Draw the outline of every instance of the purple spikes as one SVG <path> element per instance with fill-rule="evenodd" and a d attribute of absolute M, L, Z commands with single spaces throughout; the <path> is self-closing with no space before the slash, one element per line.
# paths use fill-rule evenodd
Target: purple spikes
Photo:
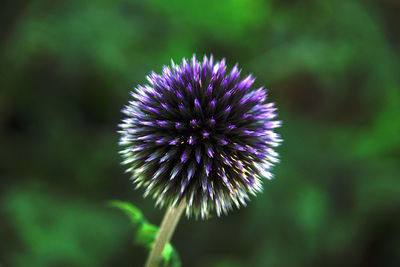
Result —
<path fill-rule="evenodd" d="M 193 72 L 196 72 L 200 71 L 197 69 L 201 66 L 200 65 L 199 63 L 196 59 L 195 53 L 192 57 L 192 64 Z"/>
<path fill-rule="evenodd" d="M 257 150 L 252 147 L 247 147 L 247 149 L 246 150 L 251 153 L 254 154 L 258 154 L 258 152 L 256 151 Z"/>
<path fill-rule="evenodd" d="M 201 107 L 198 99 L 197 98 L 194 100 L 194 104 L 197 111 L 201 111 Z"/>
<path fill-rule="evenodd" d="M 161 163 L 167 160 L 168 158 L 169 160 L 170 154 L 168 151 L 166 154 L 165 152 L 165 155 L 160 159 L 159 163 Z"/>
<path fill-rule="evenodd" d="M 166 165 L 164 165 L 160 167 L 153 175 L 152 180 L 158 179 L 156 178 L 160 175 L 161 175 L 162 172 L 166 169 Z"/>
<path fill-rule="evenodd" d="M 232 165 L 231 162 L 228 157 L 224 156 L 222 156 L 223 159 L 225 164 L 231 166 Z"/>
<path fill-rule="evenodd" d="M 147 135 L 145 136 L 141 136 L 137 137 L 137 141 L 138 140 L 146 142 L 153 139 L 154 137 L 154 135 Z"/>
<path fill-rule="evenodd" d="M 181 157 L 181 163 L 185 163 L 188 159 L 190 155 L 191 151 L 191 148 L 189 147 L 187 147 L 183 153 Z"/>
<path fill-rule="evenodd" d="M 194 173 L 193 169 L 190 168 L 188 172 L 188 176 L 187 177 L 188 181 L 193 177 Z"/>
<path fill-rule="evenodd" d="M 207 93 L 208 95 L 212 95 L 213 87 L 214 86 L 210 83 L 207 88 Z"/>
<path fill-rule="evenodd" d="M 208 67 L 211 71 L 214 64 L 214 59 L 213 55 L 211 55 L 208 62 Z"/>
<path fill-rule="evenodd" d="M 181 157 L 181 163 L 183 163 L 187 161 L 188 157 L 187 153 L 184 152 Z"/>
<path fill-rule="evenodd" d="M 232 69 L 228 77 L 228 82 L 230 83 L 239 78 L 240 72 L 240 70 L 238 70 L 238 65 L 236 64 Z"/>
<path fill-rule="evenodd" d="M 191 145 L 195 144 L 194 143 L 193 135 L 192 137 L 191 135 L 188 139 L 188 143 Z"/>
<path fill-rule="evenodd" d="M 227 108 L 225 110 L 225 114 L 227 115 L 231 112 L 232 108 L 231 106 L 227 106 Z"/>
<path fill-rule="evenodd" d="M 191 84 L 188 84 L 186 88 L 187 88 L 188 93 L 191 94 L 193 93 L 193 89 Z"/>
<path fill-rule="evenodd" d="M 157 151 L 155 152 L 148 157 L 145 161 L 145 162 L 149 162 L 154 160 L 155 159 L 159 157 L 159 151 Z"/>
<path fill-rule="evenodd" d="M 216 100 L 214 99 L 210 102 L 209 107 L 209 109 L 212 110 L 214 110 L 216 105 Z"/>
<path fill-rule="evenodd" d="M 188 63 L 186 59 L 184 57 L 182 64 L 182 69 L 187 72 L 188 71 L 190 71 L 190 68 Z"/>
<path fill-rule="evenodd" d="M 184 97 L 181 92 L 177 91 L 176 90 L 176 94 L 179 99 L 184 99 Z M 182 82 L 183 84 L 183 81 Z"/>
<path fill-rule="evenodd" d="M 176 166 L 172 169 L 171 173 L 170 180 L 172 180 L 176 177 L 179 172 L 181 168 L 181 166 L 179 165 L 174 165 Z"/>
<path fill-rule="evenodd" d="M 244 146 L 240 145 L 238 145 L 238 144 L 234 146 L 234 148 L 240 151 L 245 151 L 246 150 Z"/>
<path fill-rule="evenodd" d="M 214 196 L 213 191 L 209 183 L 208 185 L 208 191 L 211 199 L 214 200 Z"/>
<path fill-rule="evenodd" d="M 187 179 L 189 181 L 193 176 L 195 172 L 195 166 L 193 163 L 189 166 L 188 170 L 188 174 Z"/>
<path fill-rule="evenodd" d="M 146 106 L 143 108 L 154 113 L 159 114 L 160 114 L 159 110 L 154 108 L 150 106 Z"/>
<path fill-rule="evenodd" d="M 222 178 L 224 183 L 228 188 L 231 193 L 232 191 L 232 189 L 231 184 L 230 184 L 226 175 L 224 171 L 222 174 Z"/>
<path fill-rule="evenodd" d="M 218 73 L 220 76 L 224 76 L 226 71 L 226 68 L 225 59 L 222 59 L 219 65 Z"/>
<path fill-rule="evenodd" d="M 208 147 L 207 150 L 207 155 L 211 158 L 213 158 L 214 154 L 214 151 L 212 147 Z"/>
<path fill-rule="evenodd" d="M 227 92 L 223 97 L 225 101 L 229 99 L 232 95 L 232 90 L 231 90 Z"/>
<path fill-rule="evenodd" d="M 163 127 L 167 126 L 167 122 L 164 120 L 158 120 L 156 121 L 159 126 L 163 126 Z"/>
<path fill-rule="evenodd" d="M 155 126 L 153 122 L 146 121 L 142 121 L 141 124 L 147 126 L 151 126 L 149 127 Z"/>
<path fill-rule="evenodd" d="M 211 169 L 211 163 L 212 162 L 208 161 L 205 167 L 206 176 L 208 177 Z"/>
<path fill-rule="evenodd" d="M 197 147 L 195 153 L 196 160 L 198 164 L 200 163 L 201 155 L 201 151 L 200 147 Z"/>
<path fill-rule="evenodd" d="M 205 55 L 203 58 L 202 67 L 202 73 L 204 77 L 205 78 L 207 74 L 207 65 L 208 59 Z"/>
<path fill-rule="evenodd" d="M 161 105 L 164 109 L 168 111 L 170 109 L 168 105 L 165 103 L 161 103 Z"/>
<path fill-rule="evenodd" d="M 180 139 L 179 137 L 177 138 L 176 138 L 170 141 L 169 144 L 170 145 L 177 145 L 179 143 Z"/>
<path fill-rule="evenodd" d="M 251 114 L 246 114 L 248 113 L 242 115 L 242 119 L 245 120 L 251 117 Z"/>
<path fill-rule="evenodd" d="M 212 117 L 211 117 L 210 122 L 212 126 L 213 124 L 213 127 L 216 123 L 215 119 Z"/>
<path fill-rule="evenodd" d="M 236 64 L 230 71 L 224 60 L 214 61 L 213 57 L 205 57 L 199 62 L 194 55 L 189 61 L 185 59 L 178 65 L 172 62 L 170 67 L 164 66 L 160 74 L 150 72 L 147 84 L 136 87 L 123 111 L 125 117 L 119 126 L 121 135 L 120 139 L 122 162 L 127 165 L 127 171 L 132 173 L 132 178 L 137 187 L 146 187 L 145 196 L 152 194 L 157 200 L 156 204 L 168 206 L 184 201 L 187 214 L 205 218 L 215 209 L 218 215 L 228 212 L 233 206 L 245 205 L 249 199 L 248 195 L 262 191 L 261 178 L 272 178 L 271 167 L 280 160 L 273 148 L 278 146 L 282 141 L 280 135 L 275 133 L 275 129 L 281 126 L 281 122 L 272 120 L 276 117 L 276 109 L 273 103 L 266 103 L 267 93 L 264 87 L 253 88 L 254 77 L 250 75 L 240 78 L 241 71 Z"/>
<path fill-rule="evenodd" d="M 238 90 L 246 90 L 250 88 L 254 82 L 254 78 L 251 76 L 253 75 L 249 75 L 239 83 L 237 87 L 238 87 Z"/>
<path fill-rule="evenodd" d="M 166 141 L 166 138 L 162 137 L 164 138 L 160 138 L 155 141 L 155 143 L 159 145 L 165 143 L 166 143 L 167 139 Z"/>
<path fill-rule="evenodd" d="M 251 136 L 256 136 L 256 132 L 251 130 L 243 130 L 244 135 Z"/>
<path fill-rule="evenodd" d="M 187 180 L 182 180 L 182 186 L 181 184 L 180 194 L 183 195 L 183 193 L 188 182 Z"/>
<path fill-rule="evenodd" d="M 143 144 L 139 145 L 131 149 L 132 152 L 137 152 L 143 149 L 145 146 L 146 145 Z"/>
<path fill-rule="evenodd" d="M 192 119 L 191 121 L 190 119 L 190 124 L 192 127 L 197 126 L 197 120 L 196 119 Z"/>
<path fill-rule="evenodd" d="M 227 145 L 229 143 L 224 139 L 219 139 L 219 144 L 221 144 L 223 146 Z"/>
<path fill-rule="evenodd" d="M 206 177 L 205 177 L 202 182 L 202 186 L 203 192 L 206 192 L 207 190 L 207 182 Z"/>
<path fill-rule="evenodd" d="M 281 126 L 281 121 L 271 121 L 267 122 L 264 124 L 265 128 L 271 129 L 276 128 Z"/>

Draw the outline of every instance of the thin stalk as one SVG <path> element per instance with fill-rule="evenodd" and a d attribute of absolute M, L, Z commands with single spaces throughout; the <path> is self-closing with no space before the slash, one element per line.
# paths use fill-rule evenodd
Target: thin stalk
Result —
<path fill-rule="evenodd" d="M 186 205 L 184 200 L 179 203 L 178 207 L 169 207 L 162 221 L 160 228 L 153 246 L 146 263 L 144 267 L 159 267 L 162 260 L 162 254 L 165 247 L 169 242 L 181 216 Z"/>

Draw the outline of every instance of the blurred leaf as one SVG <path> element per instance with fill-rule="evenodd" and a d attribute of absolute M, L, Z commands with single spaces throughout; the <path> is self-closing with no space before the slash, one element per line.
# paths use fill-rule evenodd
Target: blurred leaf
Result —
<path fill-rule="evenodd" d="M 154 241 L 155 241 L 158 231 L 158 227 L 154 225 L 149 223 L 144 217 L 141 211 L 136 207 L 130 203 L 117 200 L 109 201 L 109 206 L 120 210 L 124 212 L 129 218 L 135 231 L 135 235 L 134 242 L 139 245 L 144 247 L 150 250 Z M 163 254 L 163 260 L 164 258 L 163 267 L 177 267 L 181 266 L 181 264 L 178 253 L 169 242 L 164 249 Z"/>
<path fill-rule="evenodd" d="M 135 228 L 136 227 L 137 227 L 145 221 L 143 215 L 139 209 L 129 203 L 121 201 L 115 200 L 109 202 L 109 206 L 112 207 L 117 208 L 123 211 L 130 219 Z"/>
<path fill-rule="evenodd" d="M 241 38 L 245 38 L 248 33 L 249 29 L 256 28 L 263 24 L 269 16 L 270 10 L 269 1 L 254 0 L 252 1 L 230 0 L 221 1 L 205 0 L 195 0 L 191 1 L 173 0 L 169 1 L 155 0 L 146 2 L 153 8 L 167 15 L 166 18 L 177 31 L 182 31 L 195 38 L 199 38 L 199 34 L 206 33 L 218 40 L 229 40 Z M 188 28 L 192 30 L 187 32 Z M 177 13 L 181 15 L 176 16 Z"/>
<path fill-rule="evenodd" d="M 125 228 L 122 221 L 107 210 L 101 209 L 101 206 L 93 205 L 78 199 L 66 201 L 61 197 L 55 195 L 50 191 L 45 191 L 29 187 L 9 188 L 1 199 L 1 207 L 6 212 L 5 219 L 1 218 L 2 223 L 11 222 L 15 231 L 17 240 L 9 240 L 9 246 L 16 241 L 21 244 L 21 248 L 9 251 L 8 260 L 11 266 L 21 267 L 28 266 L 34 267 L 61 266 L 78 266 L 82 267 L 101 266 L 111 261 L 123 246 Z M 116 244 L 111 246 L 108 244 Z"/>

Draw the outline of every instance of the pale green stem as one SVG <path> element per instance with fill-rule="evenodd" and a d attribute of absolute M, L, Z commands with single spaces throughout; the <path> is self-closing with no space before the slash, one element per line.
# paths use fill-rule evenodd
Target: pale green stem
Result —
<path fill-rule="evenodd" d="M 185 208 L 186 204 L 183 199 L 176 207 L 169 207 L 162 221 L 160 228 L 153 246 L 146 263 L 144 267 L 159 267 L 162 260 L 162 254 L 166 245 L 168 244 L 176 227 L 181 216 Z"/>

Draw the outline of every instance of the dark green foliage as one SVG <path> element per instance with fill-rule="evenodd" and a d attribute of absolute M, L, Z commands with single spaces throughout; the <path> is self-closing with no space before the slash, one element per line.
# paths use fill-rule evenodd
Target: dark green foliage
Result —
<path fill-rule="evenodd" d="M 33 267 L 50 266 L 100 266 L 112 264 L 114 255 L 123 249 L 125 241 L 125 233 L 128 229 L 120 219 L 110 212 L 101 208 L 101 204 L 89 204 L 81 199 L 66 201 L 52 193 L 44 191 L 36 186 L 24 186 L 20 188 L 10 187 L 2 197 L 1 208 L 4 212 L 1 217 L 1 224 L 0 239 L 3 245 L 2 251 L 8 260 L 4 266 L 29 266 Z"/>

